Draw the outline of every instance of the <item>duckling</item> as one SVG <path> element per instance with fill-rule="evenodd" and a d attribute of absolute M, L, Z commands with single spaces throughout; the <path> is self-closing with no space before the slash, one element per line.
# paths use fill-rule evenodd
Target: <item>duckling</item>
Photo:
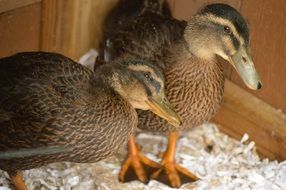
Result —
<path fill-rule="evenodd" d="M 21 171 L 42 166 L 49 163 L 65 161 L 81 163 L 96 162 L 114 154 L 133 132 L 138 122 L 136 109 L 150 110 L 166 119 L 175 126 L 180 126 L 180 121 L 177 115 L 173 110 L 164 93 L 164 79 L 157 67 L 143 60 L 125 56 L 119 58 L 108 64 L 102 64 L 93 72 L 83 66 L 60 54 L 40 52 L 27 52 L 0 59 L 0 169 L 7 171 L 18 190 L 27 189 L 21 177 Z"/>
<path fill-rule="evenodd" d="M 251 57 L 250 44 L 249 29 L 245 20 L 239 12 L 229 5 L 223 4 L 213 4 L 207 5 L 190 18 L 188 22 L 178 20 L 166 14 L 143 7 L 139 10 L 134 10 L 136 14 L 128 13 L 131 17 L 125 22 L 120 18 L 125 17 L 126 13 L 121 11 L 129 5 L 126 0 L 121 0 L 118 4 L 106 19 L 106 35 L 103 41 L 109 41 L 109 47 L 103 48 L 100 53 L 101 57 L 108 54 L 107 58 L 111 60 L 126 52 L 149 60 L 161 69 L 165 77 L 166 91 L 167 96 L 182 120 L 182 125 L 176 129 L 168 123 L 151 113 L 138 110 L 139 120 L 138 127 L 143 130 L 162 132 L 170 132 L 169 137 L 169 144 L 160 164 L 161 166 L 145 157 L 137 150 L 138 153 L 137 160 L 141 161 L 141 167 L 135 167 L 128 162 L 124 163 L 119 174 L 119 180 L 125 182 L 134 179 L 127 176 L 127 170 L 134 169 L 140 181 L 147 183 L 150 178 L 158 180 L 172 187 L 180 187 L 182 183 L 193 181 L 198 179 L 198 177 L 176 163 L 175 156 L 176 144 L 178 137 L 178 130 L 185 130 L 199 125 L 211 119 L 217 111 L 221 104 L 223 95 L 224 87 L 223 62 L 218 58 L 223 58 L 234 67 L 246 85 L 251 89 L 256 90 L 261 88 L 262 84 L 258 75 Z M 134 136 L 129 140 L 133 143 L 132 147 L 136 147 Z M 147 165 L 148 169 L 152 168 L 151 171 L 143 168 Z M 140 0 L 146 2 L 140 4 L 149 4 L 144 0 Z M 158 8 L 160 4 L 158 1 Z"/>

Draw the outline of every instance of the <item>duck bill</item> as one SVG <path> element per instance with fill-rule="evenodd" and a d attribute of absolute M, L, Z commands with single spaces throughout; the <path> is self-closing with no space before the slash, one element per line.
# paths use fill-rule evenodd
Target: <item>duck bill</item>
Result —
<path fill-rule="evenodd" d="M 149 106 L 151 111 L 160 117 L 164 119 L 169 122 L 169 123 L 175 127 L 179 127 L 181 125 L 181 121 L 179 117 L 175 112 L 172 107 L 170 103 L 166 98 L 164 94 L 162 94 L 155 97 L 149 97 L 147 103 Z"/>
<path fill-rule="evenodd" d="M 246 85 L 251 89 L 256 90 L 261 88 L 262 86 L 262 84 L 258 74 L 253 63 L 252 58 L 251 60 L 251 55 L 249 47 L 241 47 L 237 53 L 230 57 L 229 56 L 229 61 L 236 70 Z"/>

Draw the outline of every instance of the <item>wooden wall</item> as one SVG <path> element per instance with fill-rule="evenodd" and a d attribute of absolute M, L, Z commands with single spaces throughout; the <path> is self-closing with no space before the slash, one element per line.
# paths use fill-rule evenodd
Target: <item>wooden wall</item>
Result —
<path fill-rule="evenodd" d="M 0 3 L 0 57 L 13 54 L 20 51 L 31 50 L 38 50 L 40 42 L 40 31 L 41 9 L 41 4 L 39 0 L 18 0 L 13 2 L 13 0 L 2 0 Z"/>
<path fill-rule="evenodd" d="M 63 1 L 51 0 L 42 0 L 43 10 L 42 8 L 43 19 L 48 18 L 42 22 L 42 44 L 41 49 L 47 51 L 53 51 L 60 52 L 74 59 L 77 59 L 85 53 L 89 49 L 97 46 L 101 37 L 101 30 L 102 24 L 106 14 L 111 8 L 115 1 L 116 0 L 95 0 L 67 0 Z"/>
<path fill-rule="evenodd" d="M 90 48 L 97 47 L 101 36 L 101 27 L 105 16 L 117 0 L 0 0 L 0 57 L 11 55 L 17 52 L 24 51 L 35 51 L 37 50 L 50 51 L 62 53 L 74 59 L 78 59 L 82 55 Z"/>

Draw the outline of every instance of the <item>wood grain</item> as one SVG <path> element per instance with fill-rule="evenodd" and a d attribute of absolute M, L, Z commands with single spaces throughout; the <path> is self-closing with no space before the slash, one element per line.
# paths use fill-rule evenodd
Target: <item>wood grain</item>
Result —
<path fill-rule="evenodd" d="M 176 18 L 184 20 L 188 20 L 196 11 L 204 6 L 204 5 L 212 3 L 225 3 L 230 5 L 238 9 L 240 9 L 241 4 L 241 0 L 176 0 L 174 5 L 174 9 L 173 16 Z"/>
<path fill-rule="evenodd" d="M 62 1 L 52 0 L 42 0 L 41 15 L 41 34 L 40 49 L 43 51 L 51 51 L 55 52 L 60 50 L 60 32 L 61 34 L 60 27 L 62 19 L 60 18 L 62 6 Z"/>
<path fill-rule="evenodd" d="M 43 0 L 43 12 L 42 16 L 43 20 L 42 24 L 41 41 L 41 46 L 42 50 L 49 51 L 54 51 L 62 53 L 74 59 L 78 59 L 82 55 L 91 48 L 97 47 L 101 38 L 102 32 L 102 25 L 106 14 L 110 10 L 117 0 L 111 0 L 107 1 L 103 0 L 85 0 L 84 2 L 80 0 L 59 1 L 55 0 Z"/>
<path fill-rule="evenodd" d="M 254 62 L 261 77 L 263 84 L 263 88 L 259 91 L 251 91 L 245 87 L 245 86 L 235 72 L 232 76 L 232 81 L 251 93 L 272 105 L 286 112 L 286 89 L 285 80 L 286 64 L 285 65 L 286 56 L 286 1 L 282 0 L 268 1 L 270 0 L 261 0 L 257 1 L 253 0 L 243 0 L 241 11 L 249 21 L 251 30 L 251 43 Z"/>
<path fill-rule="evenodd" d="M 255 141 L 259 152 L 262 156 L 267 157 L 271 159 L 284 160 L 286 159 L 286 115 L 279 111 L 275 109 L 271 106 L 242 89 L 230 81 L 226 81 L 224 99 L 223 105 L 216 117 L 214 119 L 215 122 L 221 124 L 220 129 L 224 132 L 235 138 L 240 139 L 244 133 L 248 133 L 251 140 Z"/>
<path fill-rule="evenodd" d="M 40 32 L 41 7 L 41 3 L 33 4 L 7 12 L 1 14 L 0 17 L 0 57 L 11 55 L 18 52 L 23 51 L 32 51 L 39 50 Z"/>
<path fill-rule="evenodd" d="M 40 2 L 42 0 L 0 0 L 0 13 L 6 12 L 14 9 L 29 5 Z"/>

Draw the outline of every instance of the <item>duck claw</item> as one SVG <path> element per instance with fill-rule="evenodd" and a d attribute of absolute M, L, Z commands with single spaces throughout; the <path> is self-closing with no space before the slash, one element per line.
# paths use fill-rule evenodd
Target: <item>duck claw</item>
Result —
<path fill-rule="evenodd" d="M 178 188 L 183 184 L 191 182 L 193 182 L 199 179 L 197 176 L 190 172 L 185 168 L 181 166 L 175 162 L 165 161 L 163 159 L 162 163 L 162 167 L 156 171 L 152 174 L 151 178 L 167 185 L 171 187 Z"/>
<path fill-rule="evenodd" d="M 128 181 L 138 180 L 146 184 L 148 183 L 153 172 L 157 170 L 161 167 L 161 165 L 151 160 L 142 154 L 140 153 L 137 155 L 128 155 L 123 164 L 119 173 L 119 181 L 122 182 L 130 182 Z"/>

